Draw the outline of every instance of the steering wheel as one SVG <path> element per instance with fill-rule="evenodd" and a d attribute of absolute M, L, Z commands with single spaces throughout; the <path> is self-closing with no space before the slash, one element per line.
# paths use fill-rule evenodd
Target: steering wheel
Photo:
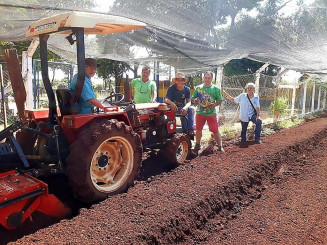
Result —
<path fill-rule="evenodd" d="M 104 99 L 103 99 L 102 103 L 109 103 L 111 105 L 117 105 L 123 101 L 124 99 L 124 94 L 120 93 L 114 93 L 112 92 L 109 96 Z"/>

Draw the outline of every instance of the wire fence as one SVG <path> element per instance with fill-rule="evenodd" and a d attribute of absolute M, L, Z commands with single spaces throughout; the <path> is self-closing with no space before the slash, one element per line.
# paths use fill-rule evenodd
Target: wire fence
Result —
<path fill-rule="evenodd" d="M 281 119 L 313 112 L 326 108 L 327 87 L 326 84 L 319 80 L 306 79 L 294 84 L 281 84 L 277 89 L 276 84 L 276 77 L 272 76 L 261 75 L 259 82 L 259 94 L 261 110 L 261 114 L 264 120 L 268 123 L 272 122 L 274 115 L 271 106 L 274 101 L 277 97 L 285 99 L 287 106 L 284 112 L 278 117 Z M 229 77 L 224 76 L 222 82 L 222 86 L 225 91 L 233 97 L 235 97 L 241 93 L 245 92 L 245 85 L 250 82 L 255 83 L 255 74 L 254 74 Z M 222 106 L 221 106 L 219 115 L 225 115 L 225 125 L 229 126 L 234 124 L 238 121 L 239 113 L 239 108 L 237 104 L 233 103 L 226 99 L 225 98 Z M 4 69 L 3 76 L 5 86 L 5 99 L 9 117 L 14 117 L 15 105 L 12 94 L 8 72 Z M 124 93 L 125 84 L 126 82 L 130 83 L 131 79 L 126 80 L 124 77 L 116 86 L 109 89 L 96 91 L 98 98 L 104 98 L 115 92 Z M 168 88 L 172 83 L 169 81 L 157 81 L 158 93 L 158 101 L 162 102 L 166 95 Z M 186 85 L 191 87 L 191 94 L 193 91 L 195 86 L 202 82 L 197 80 L 197 82 L 191 79 Z M 45 93 L 40 93 L 40 98 L 45 101 L 39 104 L 46 108 L 47 99 Z M 3 122 L 3 113 L 1 113 L 1 122 Z"/>

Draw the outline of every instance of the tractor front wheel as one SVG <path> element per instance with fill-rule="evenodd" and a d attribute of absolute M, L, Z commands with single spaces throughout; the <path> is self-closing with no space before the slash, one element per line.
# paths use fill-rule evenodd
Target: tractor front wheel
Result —
<path fill-rule="evenodd" d="M 174 166 L 175 167 L 179 166 L 182 163 L 187 159 L 191 150 L 191 143 L 190 138 L 187 134 L 181 133 L 177 133 L 170 139 L 166 147 L 166 148 L 165 152 L 167 157 Z"/>
<path fill-rule="evenodd" d="M 89 203 L 103 200 L 112 195 L 126 191 L 133 183 L 140 169 L 142 157 L 142 149 L 140 137 L 132 131 L 132 128 L 128 126 L 123 122 L 119 122 L 116 120 L 102 120 L 93 124 L 81 131 L 76 140 L 71 146 L 70 154 L 67 159 L 67 171 L 70 184 L 74 192 L 80 200 Z"/>

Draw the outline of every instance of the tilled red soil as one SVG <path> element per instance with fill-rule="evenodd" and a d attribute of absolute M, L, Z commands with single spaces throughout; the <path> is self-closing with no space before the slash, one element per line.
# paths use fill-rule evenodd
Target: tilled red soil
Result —
<path fill-rule="evenodd" d="M 212 155 L 198 157 L 172 171 L 156 175 L 140 181 L 126 193 L 112 197 L 87 209 L 81 209 L 79 215 L 69 220 L 63 220 L 58 223 L 26 236 L 15 242 L 29 244 L 33 243 L 132 244 L 164 244 L 180 242 L 187 244 L 207 243 L 212 244 L 222 243 L 239 244 L 288 243 L 299 244 L 327 242 L 325 232 L 327 217 L 326 193 L 327 186 L 326 179 L 327 117 L 307 122 L 300 126 L 278 132 L 263 139 L 263 144 L 259 145 L 249 144 L 247 148 L 241 148 L 237 145 L 231 144 L 225 147 L 226 153 L 215 151 Z M 5 233 L 0 233 L 0 241 Z"/>

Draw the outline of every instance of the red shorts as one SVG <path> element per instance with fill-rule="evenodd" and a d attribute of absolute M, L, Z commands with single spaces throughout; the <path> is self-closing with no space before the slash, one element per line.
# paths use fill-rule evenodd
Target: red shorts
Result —
<path fill-rule="evenodd" d="M 206 122 L 207 122 L 208 126 L 209 126 L 209 130 L 213 133 L 215 133 L 219 132 L 218 128 L 218 124 L 217 117 L 216 115 L 209 116 L 205 116 L 198 114 L 196 114 L 195 118 L 196 126 L 196 130 L 202 130 Z"/>

